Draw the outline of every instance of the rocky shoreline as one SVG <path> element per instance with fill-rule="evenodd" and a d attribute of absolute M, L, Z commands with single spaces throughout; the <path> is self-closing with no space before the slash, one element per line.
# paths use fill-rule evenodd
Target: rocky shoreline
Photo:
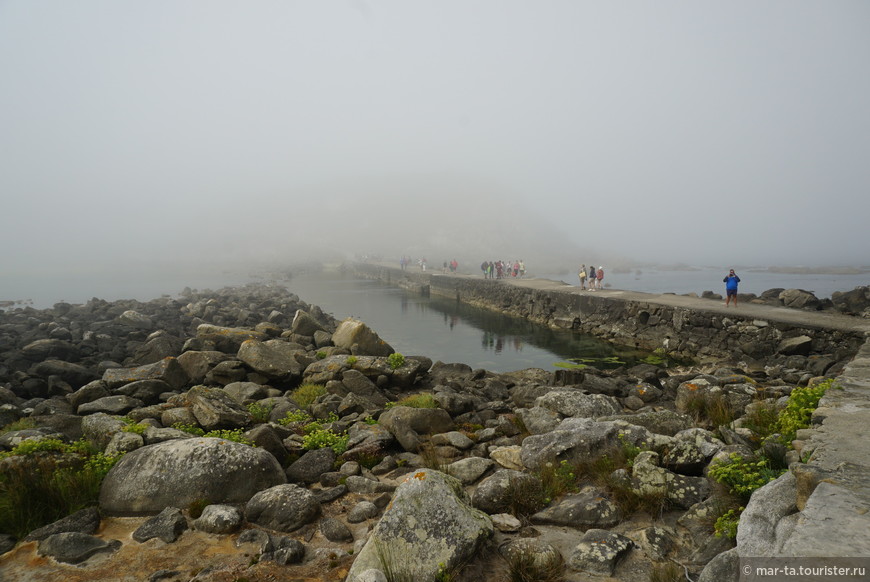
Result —
<path fill-rule="evenodd" d="M 17 580 L 93 580 L 110 573 L 116 580 L 267 580 L 274 575 L 309 580 L 446 580 L 500 579 L 521 561 L 562 568 L 564 581 L 600 575 L 627 582 L 650 580 L 650 572 L 675 567 L 703 580 L 728 579 L 715 557 L 735 546 L 733 539 L 714 534 L 714 522 L 736 502 L 708 472 L 712 463 L 732 457 L 758 459 L 758 448 L 780 446 L 754 431 L 758 410 L 781 410 L 797 385 L 814 384 L 841 371 L 847 357 L 812 376 L 805 357 L 794 373 L 771 375 L 730 366 L 667 370 L 647 364 L 607 372 L 591 368 L 551 372 L 535 369 L 499 374 L 397 353 L 361 321 L 338 321 L 280 286 L 260 284 L 217 291 L 185 291 L 179 299 L 58 304 L 47 310 L 22 308 L 0 313 L 0 425 L 16 427 L 0 435 L 0 450 L 12 451 L 24 441 L 87 442 L 108 457 L 121 457 L 102 482 L 97 503 L 18 539 L 4 531 L 0 568 Z M 0 458 L 3 474 L 29 470 L 43 462 L 62 463 L 64 453 L 43 452 Z M 300 402 L 299 387 L 315 385 L 324 389 L 312 402 Z M 782 457 L 783 466 L 799 460 L 799 451 L 783 449 L 765 452 Z M 435 407 L 421 407 L 407 396 L 426 394 Z"/>

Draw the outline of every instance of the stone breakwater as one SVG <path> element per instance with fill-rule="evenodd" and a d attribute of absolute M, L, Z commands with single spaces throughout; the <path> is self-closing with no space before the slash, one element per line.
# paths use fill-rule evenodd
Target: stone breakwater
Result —
<path fill-rule="evenodd" d="M 794 446 L 802 461 L 791 463 L 785 475 L 755 492 L 740 521 L 736 547 L 715 557 L 705 570 L 700 580 L 737 580 L 741 560 L 753 557 L 870 557 L 870 448 L 866 431 L 870 418 L 870 328 L 867 317 L 870 286 L 835 294 L 825 313 L 800 290 L 772 290 L 759 298 L 742 296 L 740 309 L 729 309 L 709 298 L 608 291 L 593 294 L 550 282 L 503 282 L 403 272 L 383 266 L 357 265 L 357 274 L 427 293 L 436 293 L 484 307 L 527 318 L 549 326 L 569 327 L 621 342 L 632 341 L 649 349 L 660 348 L 694 358 L 737 362 L 770 377 L 805 383 L 811 375 L 823 373 L 836 378 L 837 389 L 827 391 L 812 417 L 813 429 L 799 431 Z M 792 304 L 805 309 L 783 308 L 782 297 L 802 297 Z"/>
<path fill-rule="evenodd" d="M 786 373 L 792 382 L 798 382 L 793 373 L 816 375 L 841 370 L 863 344 L 870 321 L 838 312 L 785 308 L 779 299 L 751 299 L 737 308 L 725 308 L 719 301 L 691 296 L 660 295 L 614 290 L 583 292 L 576 287 L 557 282 L 531 279 L 486 280 L 479 277 L 442 275 L 369 264 L 355 264 L 354 269 L 359 277 L 376 279 L 417 292 L 445 296 L 469 304 L 519 317 L 550 327 L 577 330 L 617 343 L 636 346 L 650 351 L 661 350 L 676 356 L 702 362 L 732 361 L 756 369 L 763 368 L 768 375 Z M 863 310 L 863 303 L 842 300 L 842 307 Z M 847 297 L 868 295 L 869 288 L 862 288 L 859 293 L 841 294 Z M 776 296 L 791 297 L 790 290 L 776 290 Z"/>
<path fill-rule="evenodd" d="M 605 575 L 624 582 L 647 582 L 653 569 L 675 564 L 704 581 L 736 579 L 740 557 L 771 555 L 867 555 L 867 449 L 855 435 L 870 422 L 866 400 L 870 362 L 866 345 L 813 371 L 813 353 L 788 355 L 781 366 L 743 366 L 738 360 L 667 370 L 646 364 L 613 371 L 531 369 L 499 374 L 413 355 L 392 358 L 393 349 L 361 321 L 338 321 L 279 286 L 249 286 L 217 291 L 185 292 L 180 299 L 59 304 L 48 310 L 26 308 L 0 313 L 0 427 L 0 449 L 9 452 L 25 441 L 85 442 L 108 455 L 120 456 L 90 507 L 36 529 L 0 536 L 0 569 L 11 580 L 153 580 L 215 582 L 234 579 L 385 580 L 385 570 L 414 580 L 431 580 L 447 569 L 455 580 L 504 579 L 514 562 L 563 564 L 567 582 Z M 713 523 L 728 498 L 709 474 L 710 465 L 735 454 L 751 460 L 760 455 L 750 413 L 757 406 L 781 407 L 796 386 L 834 377 L 843 389 L 829 390 L 814 418 L 819 427 L 799 433 L 795 451 L 781 451 L 790 471 L 752 496 L 734 540 L 714 535 Z M 1 488 L 14 476 L 70 464 L 69 453 L 41 452 L 0 457 Z M 238 432 L 254 446 L 215 436 L 196 436 L 179 427 Z M 694 407 L 699 398 L 721 402 L 727 418 L 718 420 Z M 310 383 L 324 387 L 312 403 L 301 402 L 295 390 Z M 405 396 L 428 394 L 435 408 L 411 407 Z M 554 473 L 571 486 L 554 490 Z M 812 338 L 808 345 L 827 348 L 826 340 Z M 606 471 L 593 474 L 604 454 Z"/>

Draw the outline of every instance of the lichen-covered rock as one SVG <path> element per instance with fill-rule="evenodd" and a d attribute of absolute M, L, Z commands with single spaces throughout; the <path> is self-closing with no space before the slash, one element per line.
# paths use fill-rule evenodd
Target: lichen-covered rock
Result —
<path fill-rule="evenodd" d="M 611 396 L 600 394 L 589 394 L 579 390 L 553 390 L 535 399 L 535 405 L 552 410 L 566 417 L 594 418 L 621 413 L 622 409 L 617 399 Z"/>
<path fill-rule="evenodd" d="M 252 369 L 270 378 L 276 379 L 301 378 L 305 367 L 296 360 L 297 354 L 305 353 L 303 346 L 282 340 L 274 339 L 263 342 L 251 339 L 243 342 L 238 352 L 237 357 Z"/>
<path fill-rule="evenodd" d="M 199 425 L 207 431 L 219 429 L 232 429 L 247 426 L 251 421 L 251 415 L 247 409 L 236 401 L 222 389 L 203 386 L 198 386 L 191 389 L 186 393 L 172 397 L 167 404 L 171 406 L 181 406 L 189 408 Z"/>
<path fill-rule="evenodd" d="M 244 520 L 243 516 L 238 508 L 233 506 L 217 504 L 213 504 L 205 507 L 200 517 L 193 522 L 194 527 L 196 530 L 214 534 L 227 534 L 237 531 L 241 526 Z"/>
<path fill-rule="evenodd" d="M 316 519 L 320 514 L 321 509 L 320 504 L 311 492 L 306 489 L 294 484 L 282 484 L 261 491 L 253 496 L 246 505 L 245 512 L 249 522 L 274 530 L 286 532 L 291 532 Z"/>
<path fill-rule="evenodd" d="M 416 580 L 434 579 L 440 570 L 453 568 L 474 554 L 483 542 L 493 534 L 493 526 L 488 516 L 472 507 L 460 482 L 443 473 L 425 468 L 410 474 L 397 489 L 389 507 L 373 531 L 368 541 L 354 562 L 346 579 L 353 582 L 362 573 L 372 569 L 383 570 L 390 566 L 394 572 L 401 572 Z"/>
<path fill-rule="evenodd" d="M 216 503 L 245 503 L 258 491 L 286 482 L 284 472 L 274 456 L 263 450 L 223 439 L 213 438 L 193 438 L 168 441 L 144 447 L 126 454 L 108 473 L 101 486 L 100 506 L 105 513 L 127 515 L 156 513 L 170 506 L 186 506 L 197 499 L 207 499 Z"/>
<path fill-rule="evenodd" d="M 634 543 L 627 537 L 603 529 L 590 529 L 580 539 L 580 543 L 575 547 L 568 560 L 567 565 L 573 570 L 586 572 L 597 575 L 613 575 L 615 569 L 621 559 L 634 547 Z"/>
<path fill-rule="evenodd" d="M 705 478 L 680 475 L 659 466 L 659 455 L 651 451 L 643 451 L 636 457 L 632 469 L 632 482 L 638 492 L 643 495 L 660 495 L 675 506 L 686 509 L 710 496 L 711 490 L 709 481 Z"/>
<path fill-rule="evenodd" d="M 594 487 L 588 487 L 576 495 L 569 495 L 539 512 L 531 516 L 532 523 L 559 525 L 578 528 L 587 528 L 591 527 L 604 528 L 613 527 L 622 520 L 622 511 L 612 502 L 608 498 L 604 492 Z"/>
<path fill-rule="evenodd" d="M 514 503 L 527 503 L 531 505 L 534 499 L 541 499 L 543 495 L 543 490 L 540 479 L 532 475 L 514 470 L 503 469 L 480 482 L 473 494 L 472 499 L 473 506 L 489 514 L 508 512 L 512 511 Z M 533 511 L 540 507 L 532 507 Z"/>

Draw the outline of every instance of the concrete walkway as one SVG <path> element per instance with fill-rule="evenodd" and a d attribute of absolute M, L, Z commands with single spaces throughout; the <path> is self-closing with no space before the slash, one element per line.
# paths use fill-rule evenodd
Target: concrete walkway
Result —
<path fill-rule="evenodd" d="M 870 333 L 870 320 L 829 311 L 812 311 L 752 303 L 740 303 L 737 307 L 731 306 L 725 307 L 724 300 L 705 299 L 687 295 L 665 294 L 656 294 L 607 288 L 595 291 L 583 290 L 576 286 L 557 281 L 535 278 L 527 278 L 519 279 L 496 279 L 494 282 L 532 289 L 577 294 L 593 294 L 598 298 L 641 302 L 756 319 L 775 321 L 811 328 Z M 471 277 L 469 275 L 437 274 L 439 276 Z"/>

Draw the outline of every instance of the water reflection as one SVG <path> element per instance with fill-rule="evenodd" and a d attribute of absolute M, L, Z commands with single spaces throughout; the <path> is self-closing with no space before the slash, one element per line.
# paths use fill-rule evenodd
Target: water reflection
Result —
<path fill-rule="evenodd" d="M 397 350 L 407 355 L 425 355 L 436 361 L 465 363 L 474 368 L 483 368 L 494 371 L 507 371 L 535 367 L 552 370 L 557 363 L 580 358 L 597 360 L 618 358 L 627 362 L 644 355 L 631 348 L 620 347 L 601 341 L 594 337 L 566 330 L 555 330 L 533 324 L 523 319 L 471 306 L 443 297 L 426 297 L 372 281 L 357 280 L 350 277 L 333 276 L 329 277 L 294 277 L 289 288 L 307 302 L 318 305 L 339 319 L 354 316 L 365 322 Z"/>

